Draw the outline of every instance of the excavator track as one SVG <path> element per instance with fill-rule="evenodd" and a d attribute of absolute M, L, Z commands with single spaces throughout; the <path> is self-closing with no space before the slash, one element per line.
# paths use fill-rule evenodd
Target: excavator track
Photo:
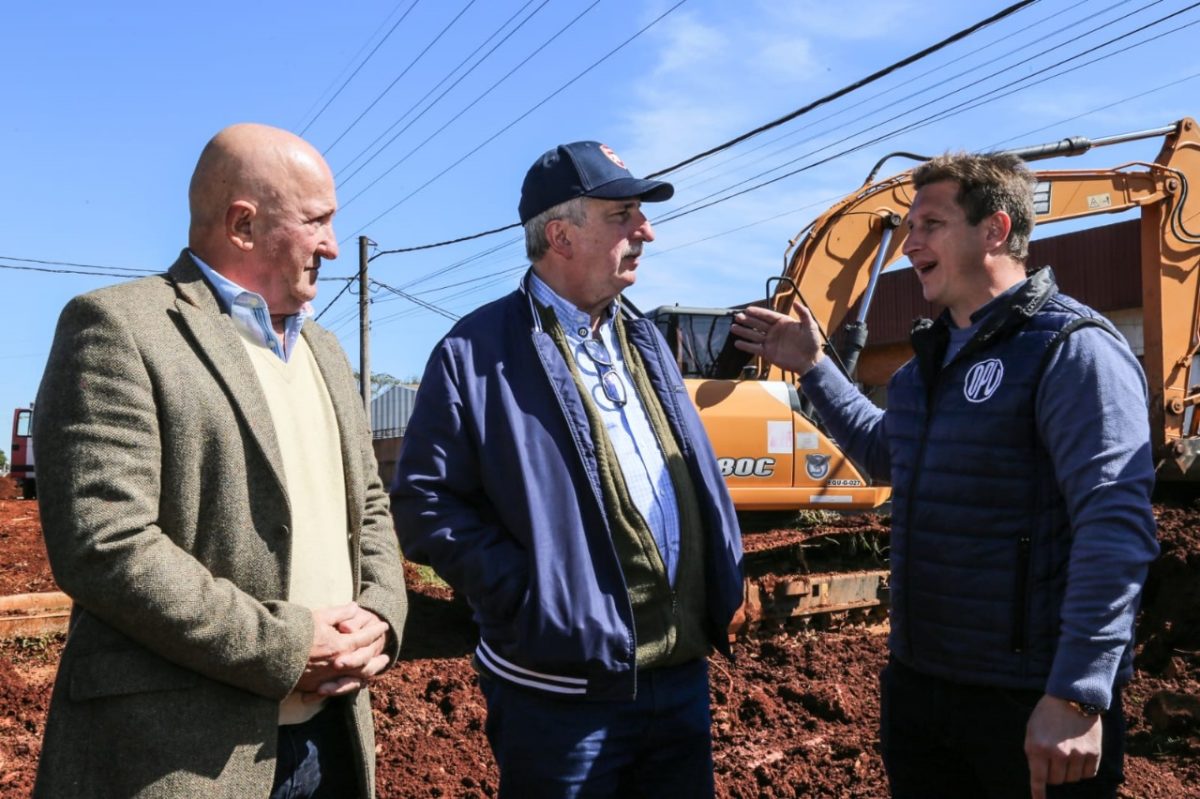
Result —
<path fill-rule="evenodd" d="M 795 515 L 789 521 L 778 514 L 742 514 L 745 576 L 744 603 L 729 628 L 730 639 L 784 628 L 812 626 L 823 630 L 876 623 L 886 618 L 888 599 L 887 541 L 888 529 L 886 518 L 877 513 L 842 514 L 826 512 Z"/>

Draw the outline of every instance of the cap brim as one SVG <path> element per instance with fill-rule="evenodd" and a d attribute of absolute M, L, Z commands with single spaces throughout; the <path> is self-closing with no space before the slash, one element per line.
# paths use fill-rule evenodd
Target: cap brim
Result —
<path fill-rule="evenodd" d="M 659 202 L 671 199 L 674 193 L 674 188 L 672 184 L 666 182 L 628 177 L 611 181 L 586 192 L 585 196 L 602 199 L 612 199 L 637 198 L 645 202 Z"/>

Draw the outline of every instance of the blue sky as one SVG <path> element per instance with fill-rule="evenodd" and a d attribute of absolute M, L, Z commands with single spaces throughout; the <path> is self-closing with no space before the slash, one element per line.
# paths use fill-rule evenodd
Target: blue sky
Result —
<path fill-rule="evenodd" d="M 0 137 L 0 267 L 74 268 L 12 260 L 31 259 L 160 271 L 172 262 L 187 239 L 186 187 L 199 150 L 215 131 L 237 121 L 264 122 L 300 132 L 326 154 L 340 183 L 337 225 L 343 255 L 321 271 L 325 279 L 354 275 L 360 233 L 388 250 L 450 239 L 515 222 L 520 182 L 530 162 L 558 142 L 594 138 L 610 144 L 637 175 L 662 169 L 833 92 L 1006 7 L 1009 3 L 938 0 L 860 0 L 854 4 L 782 0 L 416 0 L 100 3 L 40 1 L 5 8 L 6 58 Z M 630 298 L 644 310 L 664 304 L 727 305 L 760 296 L 764 280 L 780 271 L 788 241 L 833 201 L 856 188 L 879 157 L 896 149 L 930 153 L 1034 144 L 1076 134 L 1097 137 L 1156 127 L 1200 112 L 1200 69 L 1193 55 L 1200 38 L 1200 11 L 1184 1 L 1042 0 L 966 40 L 764 135 L 674 175 L 676 198 L 651 210 L 658 220 L 705 197 L 808 166 L 793 177 L 657 226 Z M 369 274 L 458 316 L 514 287 L 524 263 L 517 230 L 455 246 L 373 259 Z M 0 407 L 11 409 L 34 399 L 59 310 L 73 295 L 116 282 L 119 278 L 0 269 L 5 321 L 0 354 Z M 372 295 L 372 369 L 403 377 L 419 375 L 430 350 L 452 321 L 381 289 Z M 355 297 L 346 294 L 322 316 L 358 364 L 358 330 Z M 1107 166 L 1155 157 L 1158 143 L 1142 142 L 1098 151 L 1056 166 Z M 315 307 L 323 310 L 342 285 L 325 280 Z"/>

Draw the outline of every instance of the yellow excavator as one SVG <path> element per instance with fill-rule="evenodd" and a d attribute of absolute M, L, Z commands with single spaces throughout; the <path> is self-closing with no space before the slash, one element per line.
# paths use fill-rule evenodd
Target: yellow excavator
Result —
<path fill-rule="evenodd" d="M 1143 139 L 1162 139 L 1161 151 L 1153 162 L 1128 162 L 1108 169 L 1036 170 L 1036 220 L 1039 225 L 1139 208 L 1144 366 L 1149 383 L 1152 440 L 1160 481 L 1187 482 L 1200 480 L 1200 417 L 1196 413 L 1200 397 L 1200 196 L 1189 201 L 1190 180 L 1200 177 L 1200 129 L 1187 117 L 1168 126 L 1093 140 L 1077 137 L 1010 151 L 1029 161 L 1076 155 L 1093 149 Z M 738 511 L 865 510 L 882 507 L 890 495 L 890 487 L 872 483 L 824 432 L 790 375 L 762 362 L 751 363 L 728 342 L 732 310 L 665 306 L 649 313 L 672 347 L 720 462 Z M 914 195 L 909 171 L 876 181 L 881 159 L 862 187 L 836 203 L 788 244 L 783 274 L 768 281 L 766 305 L 788 314 L 796 297 L 809 307 L 826 337 L 828 350 L 852 377 L 867 340 L 866 318 L 873 303 L 889 301 L 876 293 L 881 273 L 900 256 L 907 229 L 904 221 Z M 868 608 L 886 601 L 886 570 L 878 569 L 803 574 L 785 580 L 777 572 L 779 550 L 771 545 L 773 573 L 748 584 L 745 623 L 761 617 L 796 616 Z M 754 536 L 746 536 L 748 567 L 755 549 Z"/>

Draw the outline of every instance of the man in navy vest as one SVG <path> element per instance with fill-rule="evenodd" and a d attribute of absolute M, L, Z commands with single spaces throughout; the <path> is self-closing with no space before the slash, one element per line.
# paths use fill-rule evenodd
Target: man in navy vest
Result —
<path fill-rule="evenodd" d="M 808 310 L 797 303 L 794 318 L 752 307 L 737 316 L 738 347 L 795 372 L 834 437 L 854 459 L 893 485 L 890 660 L 882 675 L 882 755 L 894 797 L 1114 797 L 1124 774 L 1121 687 L 1130 679 L 1134 618 L 1148 566 L 1158 551 L 1149 497 L 1154 484 L 1143 373 L 1121 334 L 1094 311 L 1059 292 L 1049 267 L 1027 274 L 1025 266 L 1033 220 L 1032 176 L 1018 157 L 945 155 L 916 168 L 905 250 L 927 300 L 946 309 L 936 321 L 920 321 L 911 336 L 915 355 L 889 382 L 887 411 L 874 407 L 820 351 L 818 327 Z"/>

